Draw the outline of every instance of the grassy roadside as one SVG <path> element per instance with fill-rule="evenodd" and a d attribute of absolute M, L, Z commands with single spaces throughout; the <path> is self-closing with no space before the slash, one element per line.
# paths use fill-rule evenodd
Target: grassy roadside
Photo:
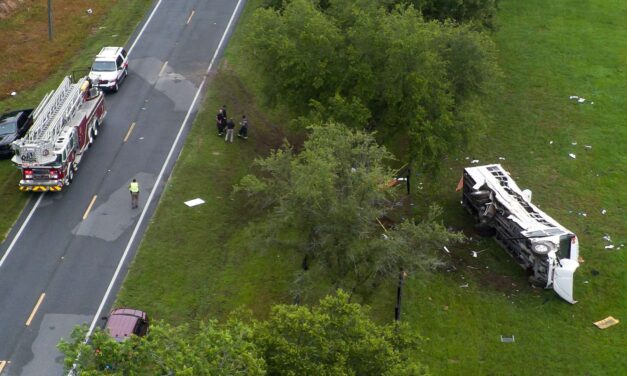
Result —
<path fill-rule="evenodd" d="M 561 374 L 620 375 L 626 368 L 622 355 L 627 339 L 623 324 L 601 332 L 591 323 L 610 315 L 625 320 L 625 250 L 604 250 L 603 234 L 610 234 L 616 246 L 625 241 L 625 179 L 627 162 L 623 144 L 627 134 L 622 124 L 626 118 L 625 57 L 627 34 L 619 27 L 627 9 L 619 1 L 595 1 L 595 9 L 563 0 L 551 2 L 502 0 L 496 36 L 504 76 L 501 88 L 487 99 L 492 117 L 484 135 L 477 135 L 468 149 L 451 155 L 438 178 L 421 178 L 425 188 L 416 195 L 416 202 L 442 202 L 446 210 L 446 223 L 465 229 L 471 221 L 461 209 L 454 189 L 467 157 L 485 163 L 500 162 L 511 171 L 521 186 L 533 188 L 535 202 L 580 237 L 584 262 L 576 275 L 575 295 L 581 302 L 572 306 L 558 299 L 553 292 L 528 288 L 524 274 L 491 240 L 475 240 L 453 252 L 455 270 L 432 276 L 411 276 L 404 289 L 403 318 L 427 339 L 417 353 L 434 374 L 485 374 L 502 375 Z M 255 92 L 254 68 L 237 65 L 242 51 L 240 37 L 256 1 L 250 1 L 229 45 L 220 71 L 212 79 L 207 97 L 118 299 L 118 304 L 141 307 L 157 318 L 178 323 L 213 317 L 223 318 L 229 311 L 243 305 L 262 317 L 273 303 L 290 302 L 289 284 L 300 264 L 278 250 L 266 250 L 250 241 L 255 226 L 245 205 L 231 200 L 231 187 L 246 173 L 254 155 L 264 154 L 281 139 L 272 124 L 285 124 L 285 119 L 264 113 L 249 91 Z M 214 112 L 224 102 L 235 117 L 245 110 L 251 119 L 252 133 L 249 143 L 226 144 L 214 135 Z M 392 318 L 396 287 L 391 283 L 380 287 L 367 301 L 378 321 Z M 182 202 L 197 197 L 203 198 L 207 204 L 188 209 Z M 570 102 L 569 95 L 581 95 L 596 104 Z M 500 335 L 515 336 L 515 343 L 500 343 Z M 479 258 L 472 258 L 469 251 L 487 249 Z"/>
<path fill-rule="evenodd" d="M 102 46 L 125 44 L 129 35 L 139 22 L 152 2 L 147 0 L 108 1 L 65 0 L 61 2 L 54 2 L 53 10 L 55 19 L 54 38 L 53 42 L 48 42 L 47 27 L 47 9 L 44 2 L 28 1 L 9 18 L 0 22 L 0 51 L 3 56 L 13 56 L 6 60 L 0 73 L 0 113 L 12 109 L 33 107 L 37 105 L 46 92 L 56 87 L 64 76 L 76 70 L 89 67 L 92 59 Z M 0 218 L 0 241 L 3 240 L 22 210 L 30 195 L 17 190 L 18 173 L 9 160 L 0 160 L 0 205 L 3 209 L 3 214 Z M 17 91 L 17 96 L 8 96 L 11 91 Z M 93 12 L 90 17 L 86 12 L 89 7 Z"/>

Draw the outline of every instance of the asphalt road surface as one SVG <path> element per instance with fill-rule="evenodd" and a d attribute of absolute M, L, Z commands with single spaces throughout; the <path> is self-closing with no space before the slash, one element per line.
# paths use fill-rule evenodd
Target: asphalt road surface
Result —
<path fill-rule="evenodd" d="M 99 136 L 81 164 L 72 185 L 58 193 L 32 194 L 31 200 L 0 249 L 0 375 L 62 375 L 62 356 L 55 347 L 61 337 L 67 338 L 77 324 L 100 324 L 100 316 L 107 313 L 123 278 L 180 150 L 182 143 L 202 98 L 210 63 L 218 57 L 244 5 L 244 0 L 158 0 L 145 17 L 126 47 L 130 52 L 129 75 L 118 93 L 106 96 L 108 113 Z M 128 185 L 134 176 L 140 183 L 140 209 L 131 209 Z"/>

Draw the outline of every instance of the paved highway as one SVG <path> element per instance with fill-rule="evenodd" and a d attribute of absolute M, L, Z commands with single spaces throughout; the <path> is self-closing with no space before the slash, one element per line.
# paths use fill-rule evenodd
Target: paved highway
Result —
<path fill-rule="evenodd" d="M 29 204 L 0 249 L 0 375 L 62 375 L 62 357 L 55 347 L 61 337 L 68 338 L 74 326 L 81 324 L 99 324 L 99 317 L 108 311 L 162 191 L 203 94 L 207 73 L 223 48 L 244 4 L 244 0 L 157 0 L 126 47 L 130 52 L 129 75 L 118 93 L 107 96 L 108 115 L 99 136 L 81 164 L 73 184 L 60 193 L 33 194 Z M 140 183 L 140 209 L 131 209 L 128 184 L 134 176 Z"/>

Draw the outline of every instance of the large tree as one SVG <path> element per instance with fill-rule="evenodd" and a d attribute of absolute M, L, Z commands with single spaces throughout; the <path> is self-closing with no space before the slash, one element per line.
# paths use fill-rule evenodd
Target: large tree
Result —
<path fill-rule="evenodd" d="M 245 192 L 251 202 L 270 209 L 258 234 L 261 239 L 269 239 L 276 246 L 291 252 L 296 251 L 302 255 L 305 269 L 313 269 L 315 274 L 323 274 L 331 280 L 334 286 L 350 290 L 398 273 L 400 269 L 411 271 L 421 268 L 428 269 L 440 265 L 438 253 L 442 245 L 461 241 L 462 235 L 447 231 L 437 220 L 438 209 L 434 209 L 419 223 L 409 219 L 388 229 L 379 221 L 394 210 L 398 197 L 399 189 L 390 188 L 389 183 L 394 181 L 395 173 L 387 164 L 393 156 L 383 147 L 378 145 L 373 136 L 367 132 L 351 130 L 340 124 L 330 124 L 310 126 L 310 136 L 299 153 L 295 153 L 288 143 L 268 157 L 256 160 L 257 174 L 245 176 L 235 190 Z"/>
<path fill-rule="evenodd" d="M 342 0 L 325 2 L 323 6 L 312 0 L 291 0 L 278 9 L 257 9 L 246 28 L 245 43 L 250 61 L 262 83 L 263 93 L 270 102 L 285 104 L 297 115 L 342 122 L 355 127 L 377 130 L 380 138 L 406 146 L 409 157 L 432 171 L 450 150 L 462 144 L 469 132 L 481 125 L 481 106 L 476 97 L 487 90 L 497 70 L 493 44 L 488 36 L 471 25 L 459 25 L 452 22 L 425 21 L 420 13 L 411 6 L 384 7 L 379 0 Z"/>
<path fill-rule="evenodd" d="M 417 340 L 403 325 L 378 325 L 369 318 L 367 309 L 355 303 L 349 303 L 347 294 L 339 291 L 337 295 L 326 297 L 315 307 L 287 305 L 274 306 L 267 320 L 251 320 L 249 314 L 239 310 L 226 322 L 211 321 L 193 328 L 187 325 L 175 327 L 160 322 L 154 324 L 146 337 L 133 336 L 126 341 L 118 343 L 101 330 L 97 330 L 88 343 L 84 343 L 85 327 L 77 327 L 70 341 L 62 340 L 58 346 L 65 355 L 66 370 L 77 362 L 75 370 L 82 375 L 132 375 L 143 376 L 168 375 L 211 376 L 252 375 L 415 375 L 424 373 L 424 368 L 407 357 L 410 346 L 415 347 Z"/>

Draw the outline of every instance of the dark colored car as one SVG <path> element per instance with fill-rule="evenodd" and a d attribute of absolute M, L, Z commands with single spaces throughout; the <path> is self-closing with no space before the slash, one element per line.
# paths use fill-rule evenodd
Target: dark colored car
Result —
<path fill-rule="evenodd" d="M 107 320 L 105 331 L 118 342 L 122 342 L 132 335 L 143 336 L 147 334 L 149 329 L 149 320 L 147 314 L 143 311 L 127 308 L 118 308 L 112 310 Z"/>
<path fill-rule="evenodd" d="M 25 109 L 23 110 L 19 110 L 6 113 L 0 116 L 0 157 L 11 157 L 13 154 L 11 147 L 12 142 L 24 136 L 33 123 L 32 113 L 33 109 Z"/>

